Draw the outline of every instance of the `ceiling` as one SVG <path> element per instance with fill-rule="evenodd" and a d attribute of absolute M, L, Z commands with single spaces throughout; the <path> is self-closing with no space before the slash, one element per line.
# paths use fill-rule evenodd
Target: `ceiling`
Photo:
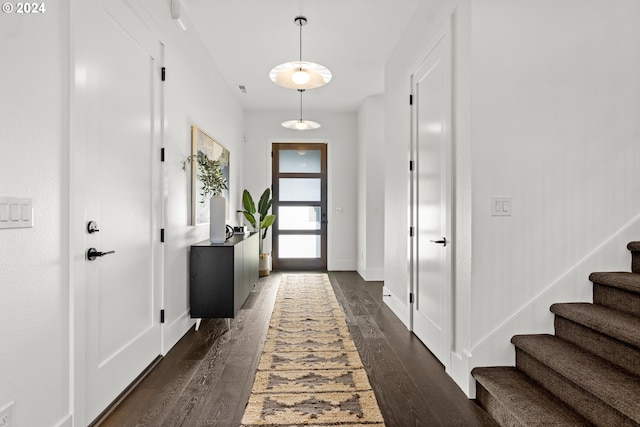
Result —
<path fill-rule="evenodd" d="M 282 63 L 298 60 L 300 27 L 294 23 L 294 18 L 301 15 L 309 21 L 302 29 L 302 59 L 324 65 L 331 70 L 333 77 L 327 86 L 306 91 L 304 95 L 304 111 L 352 112 L 357 110 L 366 96 L 383 93 L 384 84 L 384 65 L 418 6 L 422 0 L 182 0 L 182 16 L 189 31 L 196 31 L 204 42 L 219 68 L 246 111 L 298 111 L 300 99 L 297 91 L 276 86 L 269 78 L 271 68 Z M 242 93 L 237 85 L 244 85 L 248 93 Z"/>

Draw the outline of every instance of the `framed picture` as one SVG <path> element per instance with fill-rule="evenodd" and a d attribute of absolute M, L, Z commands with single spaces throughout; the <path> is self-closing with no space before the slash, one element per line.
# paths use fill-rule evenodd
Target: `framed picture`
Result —
<path fill-rule="evenodd" d="M 198 171 L 197 156 L 199 152 L 206 154 L 209 159 L 220 161 L 221 171 L 229 184 L 229 151 L 222 145 L 208 135 L 194 124 L 192 127 L 192 149 L 191 174 L 192 178 L 191 189 L 191 225 L 196 225 L 209 223 L 209 198 L 203 198 L 202 193 L 202 183 L 199 178 Z M 229 189 L 223 191 L 223 195 L 228 201 Z M 226 215 L 229 216 L 227 211 Z"/>

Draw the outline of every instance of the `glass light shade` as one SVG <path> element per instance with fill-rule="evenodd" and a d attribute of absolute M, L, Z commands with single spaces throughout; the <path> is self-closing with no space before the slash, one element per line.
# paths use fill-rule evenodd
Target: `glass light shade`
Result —
<path fill-rule="evenodd" d="M 281 123 L 282 126 L 286 128 L 298 130 L 307 130 L 316 129 L 322 126 L 318 122 L 307 120 L 290 120 Z"/>
<path fill-rule="evenodd" d="M 331 72 L 325 67 L 321 65 L 304 61 L 295 61 L 278 65 L 270 71 L 270 79 L 275 83 L 286 88 L 297 89 L 311 89 L 323 86 L 331 80 L 332 76 Z M 299 83 L 295 81 L 300 77 Z"/>
<path fill-rule="evenodd" d="M 301 69 L 293 73 L 292 78 L 293 82 L 297 85 L 303 85 L 309 82 L 310 78 L 310 75 L 304 70 Z"/>

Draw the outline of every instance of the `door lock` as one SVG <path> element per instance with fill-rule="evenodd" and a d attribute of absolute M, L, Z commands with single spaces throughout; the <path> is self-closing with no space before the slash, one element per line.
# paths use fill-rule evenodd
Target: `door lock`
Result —
<path fill-rule="evenodd" d="M 96 222 L 94 221 L 89 221 L 87 225 L 87 232 L 90 234 L 92 234 L 100 231 Z"/>
<path fill-rule="evenodd" d="M 98 257 L 102 257 L 102 256 L 115 253 L 115 251 L 102 252 L 98 251 L 94 248 L 90 248 L 87 252 L 87 258 L 89 261 L 93 261 Z"/>

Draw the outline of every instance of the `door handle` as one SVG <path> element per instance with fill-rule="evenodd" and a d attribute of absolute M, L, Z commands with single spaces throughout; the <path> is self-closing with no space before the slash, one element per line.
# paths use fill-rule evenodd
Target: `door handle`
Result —
<path fill-rule="evenodd" d="M 87 258 L 89 261 L 93 261 L 98 257 L 102 257 L 102 256 L 115 253 L 115 251 L 102 252 L 98 251 L 94 248 L 90 248 L 87 252 Z"/>
<path fill-rule="evenodd" d="M 444 237 L 443 236 L 441 240 L 430 240 L 430 242 L 438 244 L 441 244 L 446 247 L 447 243 L 447 239 Z"/>

